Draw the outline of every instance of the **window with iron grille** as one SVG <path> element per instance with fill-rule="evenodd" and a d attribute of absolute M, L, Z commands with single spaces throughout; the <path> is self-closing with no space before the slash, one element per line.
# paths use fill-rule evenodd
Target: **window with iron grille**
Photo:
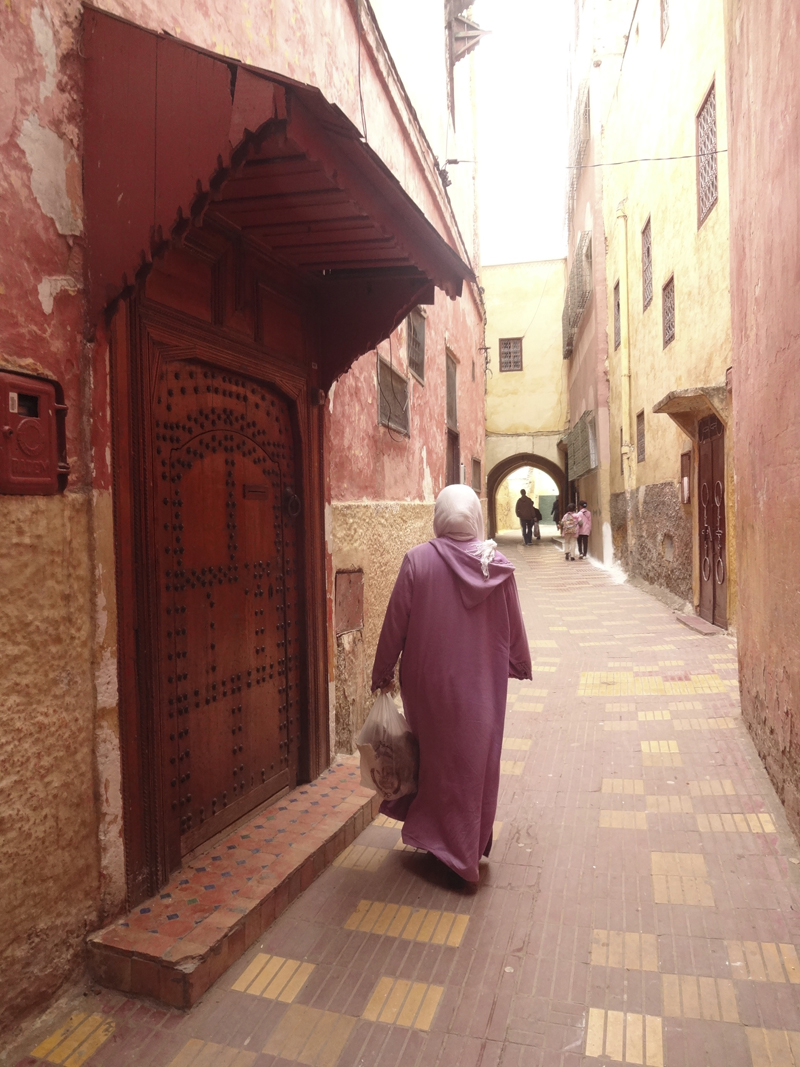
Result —
<path fill-rule="evenodd" d="M 481 463 L 479 459 L 473 457 L 471 467 L 471 486 L 478 496 L 480 496 L 482 491 L 481 466 Z"/>
<path fill-rule="evenodd" d="M 446 366 L 446 418 L 447 426 L 450 430 L 455 432 L 458 428 L 457 409 L 457 365 L 455 360 L 448 352 Z"/>
<path fill-rule="evenodd" d="M 615 350 L 619 348 L 621 344 L 621 310 L 620 283 L 618 280 L 614 286 L 613 292 L 614 306 L 614 346 Z"/>
<path fill-rule="evenodd" d="M 643 311 L 652 303 L 653 295 L 653 275 L 652 252 L 651 225 L 650 219 L 648 219 L 642 232 L 642 271 L 643 293 Z"/>
<path fill-rule="evenodd" d="M 661 44 L 663 45 L 669 29 L 669 0 L 661 0 Z"/>
<path fill-rule="evenodd" d="M 379 358 L 377 375 L 379 399 L 379 423 L 408 436 L 410 430 L 408 391 L 408 381 L 385 361 Z"/>
<path fill-rule="evenodd" d="M 410 313 L 407 322 L 407 356 L 409 369 L 420 381 L 424 383 L 425 351 L 425 315 L 417 309 Z"/>
<path fill-rule="evenodd" d="M 712 209 L 718 198 L 716 115 L 715 96 L 715 84 L 710 89 L 697 116 L 696 124 L 697 138 L 698 226 L 701 225 Z"/>
<path fill-rule="evenodd" d="M 664 286 L 662 290 L 662 321 L 663 347 L 667 347 L 675 338 L 675 299 L 674 274 Z"/>
<path fill-rule="evenodd" d="M 645 458 L 645 419 L 644 410 L 637 413 L 636 420 L 637 448 L 637 462 L 644 462 Z"/>
<path fill-rule="evenodd" d="M 499 368 L 501 372 L 522 371 L 522 338 L 506 338 L 499 340 Z"/>

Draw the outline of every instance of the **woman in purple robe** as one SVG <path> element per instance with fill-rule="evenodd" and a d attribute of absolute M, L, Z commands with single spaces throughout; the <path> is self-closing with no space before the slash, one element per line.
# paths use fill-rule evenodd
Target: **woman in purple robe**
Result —
<path fill-rule="evenodd" d="M 431 852 L 466 881 L 477 882 L 480 856 L 489 854 L 497 803 L 508 678 L 531 679 L 531 659 L 512 566 L 496 549 L 495 541 L 485 540 L 480 500 L 468 485 L 450 485 L 438 495 L 434 515 L 434 539 L 410 550 L 405 556 L 389 602 L 376 653 L 372 679 L 373 691 L 391 689 L 397 660 L 401 653 L 400 684 L 405 714 L 421 748 L 418 793 L 381 804 L 381 813 L 404 822 L 402 837 L 407 845 Z"/>

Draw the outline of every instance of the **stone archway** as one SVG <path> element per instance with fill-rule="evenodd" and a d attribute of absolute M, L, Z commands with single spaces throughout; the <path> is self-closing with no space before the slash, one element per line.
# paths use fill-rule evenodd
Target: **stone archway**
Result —
<path fill-rule="evenodd" d="M 536 468 L 543 471 L 553 478 L 558 488 L 562 511 L 566 501 L 566 487 L 565 472 L 554 462 L 545 458 L 532 453 L 519 453 L 501 460 L 492 468 L 487 477 L 487 492 L 489 536 L 493 537 L 496 533 L 496 491 L 503 479 L 517 469 L 527 466 Z"/>

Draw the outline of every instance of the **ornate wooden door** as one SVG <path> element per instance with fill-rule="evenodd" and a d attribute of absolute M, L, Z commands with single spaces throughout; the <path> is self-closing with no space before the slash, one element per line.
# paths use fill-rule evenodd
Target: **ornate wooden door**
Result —
<path fill-rule="evenodd" d="M 700 614 L 702 618 L 723 628 L 727 626 L 727 576 L 725 498 L 724 428 L 717 416 L 711 415 L 699 421 L 699 466 L 698 471 L 700 590 Z"/>
<path fill-rule="evenodd" d="M 155 698 L 160 729 L 166 816 L 172 841 L 179 823 L 182 856 L 257 805 L 296 783 L 303 633 L 297 527 L 300 505 L 296 492 L 295 445 L 289 409 L 281 395 L 254 380 L 210 363 L 187 351 L 162 349 L 154 369 L 150 435 L 157 625 Z"/>

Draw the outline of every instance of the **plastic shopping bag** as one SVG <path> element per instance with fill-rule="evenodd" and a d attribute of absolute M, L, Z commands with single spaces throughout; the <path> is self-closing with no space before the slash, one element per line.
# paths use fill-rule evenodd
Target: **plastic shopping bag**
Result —
<path fill-rule="evenodd" d="M 417 791 L 419 756 L 418 740 L 411 732 L 406 719 L 397 708 L 391 697 L 381 693 L 377 698 L 357 739 L 360 760 L 362 784 L 377 791 L 386 800 L 392 800 Z"/>

